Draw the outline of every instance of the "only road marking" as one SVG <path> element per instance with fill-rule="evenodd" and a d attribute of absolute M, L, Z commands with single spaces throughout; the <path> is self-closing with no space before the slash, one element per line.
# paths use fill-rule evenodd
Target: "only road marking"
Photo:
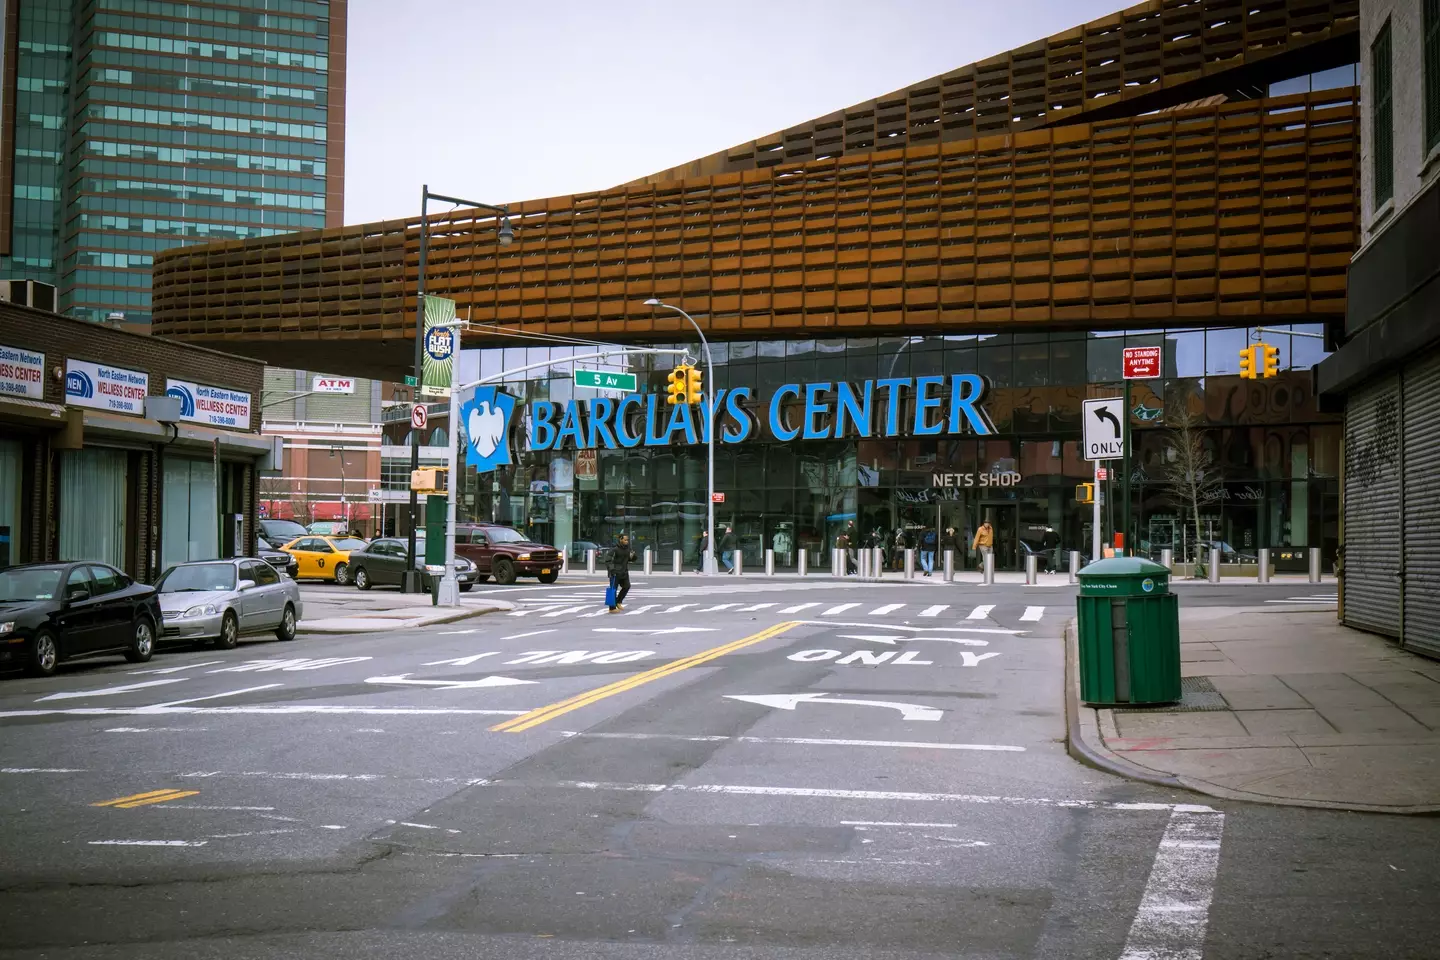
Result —
<path fill-rule="evenodd" d="M 135 683 L 83 691 L 67 691 L 53 694 L 40 698 L 36 702 L 83 698 L 121 694 L 137 690 L 181 682 L 185 682 L 185 678 L 169 678 Z"/>

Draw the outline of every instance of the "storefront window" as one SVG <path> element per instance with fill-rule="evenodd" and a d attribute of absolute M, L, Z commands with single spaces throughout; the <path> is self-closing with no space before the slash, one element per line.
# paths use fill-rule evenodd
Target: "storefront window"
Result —
<path fill-rule="evenodd" d="M 190 460 L 168 457 L 164 460 L 162 506 L 161 564 L 163 568 L 185 561 L 216 558 L 219 554 L 218 539 L 218 503 L 214 464 L 208 460 Z"/>
<path fill-rule="evenodd" d="M 20 441 L 0 440 L 0 568 L 20 562 L 20 547 L 21 537 L 23 446 Z"/>
<path fill-rule="evenodd" d="M 100 448 L 62 451 L 61 462 L 59 528 L 59 556 L 66 560 L 96 560 L 124 570 L 127 525 L 128 461 L 127 452 Z M 212 507 L 212 534 L 215 521 Z"/>

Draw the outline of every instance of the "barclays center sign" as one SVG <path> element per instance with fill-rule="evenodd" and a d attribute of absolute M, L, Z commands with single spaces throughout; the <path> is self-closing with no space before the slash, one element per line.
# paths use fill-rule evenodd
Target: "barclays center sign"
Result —
<path fill-rule="evenodd" d="M 599 448 L 611 449 L 707 443 L 713 422 L 718 422 L 717 442 L 739 444 L 758 436 L 763 426 L 771 438 L 780 441 L 884 437 L 923 437 L 968 434 L 988 435 L 995 432 L 983 403 L 987 389 L 985 379 L 973 373 L 843 382 L 788 383 L 776 389 L 765 411 L 756 410 L 752 388 L 716 389 L 714 405 L 666 405 L 658 394 L 631 394 L 621 398 L 600 397 L 565 402 L 533 401 L 526 409 L 528 448 L 532 451 Z"/>

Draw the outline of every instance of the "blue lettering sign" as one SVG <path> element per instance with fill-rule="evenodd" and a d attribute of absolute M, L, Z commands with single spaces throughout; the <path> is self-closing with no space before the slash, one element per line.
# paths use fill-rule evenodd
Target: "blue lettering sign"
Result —
<path fill-rule="evenodd" d="M 531 437 L 530 449 L 534 451 L 549 450 L 556 440 L 556 429 L 553 422 L 557 408 L 554 402 L 541 400 L 533 402 L 530 407 Z"/>
<path fill-rule="evenodd" d="M 564 415 L 553 445 L 557 448 L 562 448 L 567 437 L 571 438 L 572 445 L 577 447 L 584 446 L 582 425 L 578 405 L 571 401 L 566 404 Z"/>
<path fill-rule="evenodd" d="M 943 387 L 944 378 L 940 376 L 924 376 L 916 379 L 915 392 L 916 399 L 912 434 L 916 436 L 928 436 L 940 434 L 944 424 L 938 420 L 933 425 L 929 423 L 928 410 L 938 410 L 943 402 L 939 396 L 930 396 L 931 388 Z"/>
<path fill-rule="evenodd" d="M 772 398 L 769 411 L 769 423 L 771 434 L 778 440 L 787 442 L 795 439 L 800 433 L 799 428 L 791 428 L 785 423 L 783 413 L 784 398 L 789 395 L 799 398 L 800 394 L 800 387 L 796 384 L 785 384 L 776 390 Z"/>
<path fill-rule="evenodd" d="M 588 446 L 615 450 L 618 444 L 609 424 L 615 405 L 611 398 L 600 397 L 589 400 L 590 408 L 588 422 L 589 429 Z"/>
<path fill-rule="evenodd" d="M 853 384 L 843 381 L 837 384 L 837 406 L 834 433 L 835 438 L 844 438 L 847 434 L 845 423 L 847 418 L 860 437 L 871 437 L 873 430 L 873 407 L 874 381 L 867 380 L 863 382 L 861 395 L 857 398 Z"/>
<path fill-rule="evenodd" d="M 962 432 L 960 417 L 962 413 L 968 422 L 972 431 L 977 434 L 991 434 L 995 432 L 984 409 L 977 409 L 976 404 L 984 394 L 986 387 L 983 377 L 972 374 L 956 374 L 951 376 L 951 399 L 948 432 L 952 434 L 958 434 Z"/>
<path fill-rule="evenodd" d="M 725 396 L 726 410 L 733 424 L 722 432 L 721 439 L 726 443 L 738 443 L 748 439 L 752 430 L 753 420 L 741 402 L 749 399 L 751 392 L 750 387 L 741 387 L 728 391 Z"/>
<path fill-rule="evenodd" d="M 886 378 L 878 381 L 879 388 L 886 390 L 886 426 L 884 436 L 893 438 L 899 434 L 899 419 L 901 400 L 900 393 L 902 388 L 912 383 L 911 378 Z"/>
<path fill-rule="evenodd" d="M 805 387 L 805 402 L 803 422 L 804 428 L 802 439 L 829 439 L 828 429 L 821 423 L 821 419 L 830 412 L 829 405 L 821 402 L 821 394 L 833 388 L 830 382 L 809 383 Z"/>
<path fill-rule="evenodd" d="M 634 448 L 640 445 L 641 440 L 638 435 L 632 434 L 628 431 L 629 422 L 631 415 L 628 408 L 632 407 L 640 407 L 644 402 L 640 394 L 629 394 L 620 400 L 615 417 L 615 430 L 620 446 L 627 449 Z"/>

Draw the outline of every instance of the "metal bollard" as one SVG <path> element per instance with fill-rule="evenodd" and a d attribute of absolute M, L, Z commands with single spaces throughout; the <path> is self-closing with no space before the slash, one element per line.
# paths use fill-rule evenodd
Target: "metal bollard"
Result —
<path fill-rule="evenodd" d="M 769 577 L 773 577 L 775 573 L 775 561 L 774 550 L 771 548 L 767 548 L 764 553 L 765 576 Z"/>
<path fill-rule="evenodd" d="M 561 551 L 560 572 L 562 575 L 569 572 L 569 553 L 568 548 Z"/>
<path fill-rule="evenodd" d="M 1173 549 L 1169 548 L 1163 548 L 1160 552 L 1160 564 L 1168 570 L 1173 571 L 1174 564 L 1173 561 Z"/>
<path fill-rule="evenodd" d="M 597 550 L 593 548 L 589 548 L 586 552 L 586 573 L 592 575 L 596 573 L 596 562 Z"/>
<path fill-rule="evenodd" d="M 986 585 L 993 585 L 995 572 L 994 566 L 995 564 L 993 551 L 988 550 L 983 553 L 983 563 L 982 582 Z"/>
<path fill-rule="evenodd" d="M 682 574 L 683 566 L 683 551 L 675 548 L 672 552 L 672 573 L 677 576 Z"/>
<path fill-rule="evenodd" d="M 912 548 L 905 548 L 903 558 L 904 578 L 908 580 L 915 578 L 915 550 Z"/>
<path fill-rule="evenodd" d="M 873 555 L 871 567 L 871 574 L 872 578 L 879 579 L 883 577 L 884 565 L 884 550 L 878 546 L 873 549 Z"/>
<path fill-rule="evenodd" d="M 797 572 L 798 576 L 803 577 L 807 576 L 808 564 L 808 551 L 803 549 L 797 553 Z"/>
<path fill-rule="evenodd" d="M 733 574 L 739 576 L 743 574 L 743 551 L 738 549 L 734 551 L 732 558 L 733 562 Z"/>
<path fill-rule="evenodd" d="M 644 575 L 649 575 L 653 574 L 653 564 L 654 552 L 651 547 L 647 546 L 643 548 L 642 559 L 642 571 Z"/>
<path fill-rule="evenodd" d="M 1320 547 L 1310 547 L 1308 553 L 1308 582 L 1311 584 L 1320 584 L 1322 575 L 1322 552 Z"/>
<path fill-rule="evenodd" d="M 955 556 L 953 549 L 947 549 L 943 551 L 943 580 L 947 583 L 953 583 L 955 578 L 954 560 Z"/>
<path fill-rule="evenodd" d="M 1025 572 L 1026 578 L 1026 585 L 1038 585 L 1038 557 L 1032 554 L 1026 556 Z"/>
<path fill-rule="evenodd" d="M 1210 583 L 1220 583 L 1220 573 L 1221 551 L 1219 547 L 1212 547 L 1209 552 L 1209 564 L 1208 579 Z"/>
<path fill-rule="evenodd" d="M 831 575 L 834 577 L 843 577 L 845 573 L 845 562 L 843 552 L 840 548 L 832 548 L 831 553 Z"/>
<path fill-rule="evenodd" d="M 1078 583 L 1078 575 L 1081 565 L 1081 552 L 1073 550 L 1069 552 L 1069 561 L 1068 580 L 1070 584 L 1074 584 Z"/>
<path fill-rule="evenodd" d="M 1258 567 L 1257 582 L 1261 584 L 1268 584 L 1270 581 L 1270 574 L 1269 570 L 1270 560 L 1270 548 L 1259 548 L 1257 553 Z"/>

